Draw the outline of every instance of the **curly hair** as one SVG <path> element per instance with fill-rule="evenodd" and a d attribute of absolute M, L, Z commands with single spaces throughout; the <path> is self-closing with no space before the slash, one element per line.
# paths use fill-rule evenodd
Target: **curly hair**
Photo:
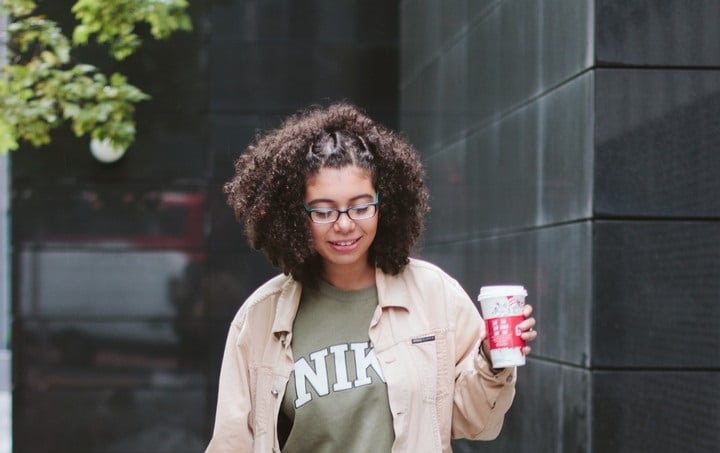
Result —
<path fill-rule="evenodd" d="M 369 259 L 372 265 L 389 274 L 397 274 L 408 262 L 410 253 L 422 231 L 424 215 L 428 210 L 428 195 L 424 182 L 424 171 L 415 149 L 397 133 L 375 122 L 352 104 L 338 103 L 325 108 L 314 106 L 288 117 L 279 128 L 256 136 L 235 163 L 235 175 L 223 187 L 238 220 L 244 223 L 249 242 L 256 249 L 262 250 L 274 265 L 304 284 L 314 286 L 322 271 L 322 260 L 313 246 L 308 217 L 303 207 L 307 179 L 324 167 L 340 168 L 351 165 L 366 169 L 371 173 L 373 185 L 380 195 L 377 235 L 369 251 Z"/>

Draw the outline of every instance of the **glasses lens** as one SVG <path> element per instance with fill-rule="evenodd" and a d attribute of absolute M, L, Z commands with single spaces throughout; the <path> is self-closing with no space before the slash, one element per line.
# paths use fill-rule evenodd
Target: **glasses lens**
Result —
<path fill-rule="evenodd" d="M 337 210 L 330 209 L 324 210 L 326 209 L 319 209 L 311 211 L 311 220 L 316 223 L 330 223 L 336 221 L 339 215 Z"/>
<path fill-rule="evenodd" d="M 369 204 L 367 205 L 362 205 L 350 208 L 348 212 L 349 217 L 354 220 L 361 220 L 370 218 L 374 216 L 376 211 L 376 204 Z"/>

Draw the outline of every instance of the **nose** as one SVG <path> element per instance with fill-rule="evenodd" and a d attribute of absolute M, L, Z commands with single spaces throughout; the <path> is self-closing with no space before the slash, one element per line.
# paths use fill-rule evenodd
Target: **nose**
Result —
<path fill-rule="evenodd" d="M 342 212 L 337 219 L 334 224 L 334 228 L 338 231 L 348 231 L 354 229 L 355 223 L 349 216 L 347 212 Z"/>

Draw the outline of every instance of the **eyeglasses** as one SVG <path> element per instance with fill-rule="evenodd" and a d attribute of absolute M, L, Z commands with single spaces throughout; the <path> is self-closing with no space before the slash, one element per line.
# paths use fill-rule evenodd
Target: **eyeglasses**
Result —
<path fill-rule="evenodd" d="M 314 223 L 321 224 L 327 224 L 336 222 L 339 218 L 341 214 L 345 213 L 350 219 L 355 221 L 368 219 L 373 217 L 377 213 L 379 200 L 379 192 L 377 192 L 373 202 L 360 204 L 344 209 L 340 209 L 327 207 L 317 208 L 312 208 L 305 204 L 304 208 Z"/>

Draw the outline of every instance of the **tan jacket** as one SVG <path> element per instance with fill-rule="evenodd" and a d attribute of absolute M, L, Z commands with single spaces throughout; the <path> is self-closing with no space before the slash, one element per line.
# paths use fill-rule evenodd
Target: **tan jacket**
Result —
<path fill-rule="evenodd" d="M 484 324 L 476 308 L 458 283 L 437 267 L 413 258 L 399 275 L 393 276 L 377 271 L 376 277 L 379 305 L 371 322 L 369 334 L 386 380 L 395 436 L 392 452 L 450 452 L 450 438 L 494 439 L 500 432 L 505 414 L 514 399 L 515 367 L 493 375 L 489 364 L 479 352 L 481 334 Z M 214 432 L 206 453 L 280 452 L 276 429 L 281 402 L 293 365 L 291 345 L 293 321 L 299 304 L 301 285 L 288 276 L 280 275 L 267 282 L 252 294 L 240 309 L 230 327 L 220 375 L 218 400 Z"/>

